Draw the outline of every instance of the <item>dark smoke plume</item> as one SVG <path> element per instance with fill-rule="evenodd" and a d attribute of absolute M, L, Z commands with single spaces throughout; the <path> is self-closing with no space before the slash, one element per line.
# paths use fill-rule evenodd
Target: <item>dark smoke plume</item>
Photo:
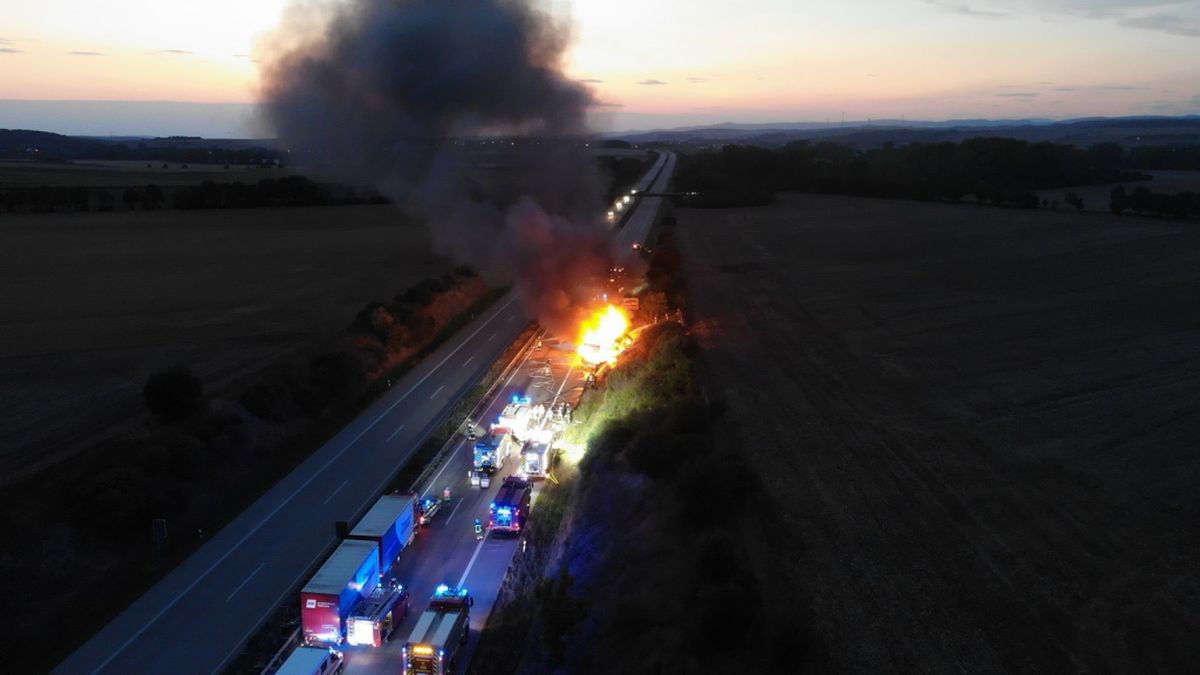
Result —
<path fill-rule="evenodd" d="M 596 214 L 601 209 L 601 189 L 596 167 L 579 148 L 592 95 L 585 87 L 563 76 L 561 65 L 569 33 L 546 13 L 521 0 L 351 0 L 321 18 L 300 12 L 276 39 L 283 44 L 264 67 L 266 110 L 280 138 L 312 169 L 345 180 L 369 183 L 428 222 L 438 250 L 493 275 L 512 278 L 528 308 L 544 321 L 562 328 L 575 279 L 604 269 L 608 256 Z M 505 146 L 464 143 L 462 139 L 502 136 Z M 481 148 L 504 150 L 481 157 Z"/>

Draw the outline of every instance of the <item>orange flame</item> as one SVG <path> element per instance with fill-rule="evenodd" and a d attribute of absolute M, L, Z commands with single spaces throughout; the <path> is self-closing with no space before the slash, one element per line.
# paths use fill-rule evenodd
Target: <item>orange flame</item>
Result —
<path fill-rule="evenodd" d="M 630 321 L 621 310 L 610 304 L 595 313 L 583 323 L 580 341 L 577 352 L 585 362 L 594 365 L 606 362 L 615 362 L 622 348 L 621 339 L 629 329 Z"/>

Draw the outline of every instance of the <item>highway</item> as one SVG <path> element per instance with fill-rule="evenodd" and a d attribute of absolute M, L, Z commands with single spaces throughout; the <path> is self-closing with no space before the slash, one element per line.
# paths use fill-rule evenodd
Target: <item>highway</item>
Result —
<path fill-rule="evenodd" d="M 483 542 L 477 541 L 472 528 L 475 517 L 487 523 L 488 509 L 504 477 L 516 472 L 515 456 L 502 467 L 489 489 L 471 488 L 467 479 L 472 457 L 465 442 L 458 442 L 442 476 L 435 476 L 424 489 L 423 495 L 450 487 L 452 499 L 434 519 L 431 526 L 420 533 L 419 542 L 402 556 L 395 574 L 411 593 L 412 603 L 410 616 L 396 628 L 391 642 L 380 649 L 345 647 L 347 675 L 379 675 L 401 672 L 401 648 L 437 585 L 467 588 L 476 601 L 471 610 L 471 636 L 465 649 L 458 657 L 458 671 L 465 670 L 477 645 L 479 636 L 493 607 L 506 570 L 521 543 L 519 539 L 487 537 Z M 546 336 L 541 350 L 533 350 L 508 382 L 496 392 L 479 421 L 483 424 L 493 421 L 513 395 L 528 395 L 533 403 L 578 402 L 585 373 L 573 367 L 575 362 L 573 336 Z M 638 200 L 616 240 L 623 249 L 646 241 L 661 206 L 662 197 L 649 197 Z M 636 185 L 637 192 L 665 192 L 675 167 L 676 155 L 668 154 Z M 535 483 L 531 518 L 537 519 L 537 499 L 542 482 Z"/>
<path fill-rule="evenodd" d="M 396 383 L 393 388 L 54 669 L 55 673 L 215 673 L 224 669 L 267 616 L 294 591 L 335 543 L 334 520 L 354 520 L 367 510 L 391 478 L 460 399 L 530 322 L 513 293 L 508 293 Z M 471 622 L 476 629 L 486 620 L 489 582 L 491 597 L 516 543 L 489 539 L 478 548 L 469 524 L 484 496 L 476 489 L 473 503 L 460 485 L 457 493 L 467 499 L 441 513 L 403 564 L 412 566 L 413 609 L 422 609 L 434 585 L 448 580 L 456 583 L 469 566 L 468 587 L 480 576 Z M 639 199 L 616 241 L 625 248 L 647 236 L 662 198 Z M 675 155 L 664 153 L 643 180 L 648 191 L 664 191 L 674 167 Z M 452 483 L 449 467 L 445 475 L 447 484 L 465 483 L 466 469 L 458 466 Z M 464 449 L 455 456 L 465 462 Z"/>

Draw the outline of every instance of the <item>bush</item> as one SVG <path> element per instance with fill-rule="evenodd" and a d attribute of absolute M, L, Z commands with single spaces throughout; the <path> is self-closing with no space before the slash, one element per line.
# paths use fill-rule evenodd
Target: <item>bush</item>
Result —
<path fill-rule="evenodd" d="M 190 368 L 179 366 L 152 375 L 147 381 L 143 389 L 143 398 L 150 412 L 168 422 L 179 421 L 201 410 L 203 406 L 203 385 Z"/>
<path fill-rule="evenodd" d="M 573 596 L 571 592 L 574 581 L 566 567 L 561 567 L 556 576 L 543 579 L 536 589 L 535 594 L 539 614 L 542 620 L 542 633 L 545 649 L 551 663 L 561 663 L 565 655 L 564 650 L 567 639 L 576 629 L 587 613 L 583 601 Z"/>
<path fill-rule="evenodd" d="M 706 453 L 711 446 L 707 437 L 696 434 L 672 434 L 659 430 L 645 433 L 635 439 L 626 449 L 624 455 L 631 467 L 649 477 L 658 480 L 673 477 L 685 463 Z"/>

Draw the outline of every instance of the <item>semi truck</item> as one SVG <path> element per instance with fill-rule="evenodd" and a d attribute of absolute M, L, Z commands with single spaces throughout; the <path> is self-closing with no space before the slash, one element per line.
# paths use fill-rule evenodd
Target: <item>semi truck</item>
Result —
<path fill-rule="evenodd" d="M 287 658 L 275 673 L 275 675 L 334 675 L 343 671 L 344 662 L 342 654 L 332 649 L 300 646 Z"/>
<path fill-rule="evenodd" d="M 300 595 L 303 641 L 310 645 L 326 645 L 340 643 L 343 638 L 346 618 L 362 598 L 370 595 L 380 583 L 378 544 L 368 541 L 348 540 L 342 542 L 302 590 Z"/>
<path fill-rule="evenodd" d="M 466 589 L 452 589 L 442 584 L 436 589 L 429 606 L 421 615 L 402 651 L 403 675 L 443 675 L 452 669 L 460 648 L 467 643 L 469 631 L 469 608 L 474 603 Z"/>
<path fill-rule="evenodd" d="M 525 526 L 530 507 L 532 490 L 529 482 L 514 476 L 506 478 L 499 491 L 495 500 L 489 505 L 489 530 L 495 534 L 519 534 Z"/>
<path fill-rule="evenodd" d="M 512 447 L 515 443 L 512 436 L 505 429 L 496 427 L 485 437 L 475 442 L 473 450 L 473 468 L 475 472 L 493 475 L 503 464 L 512 451 Z"/>
<path fill-rule="evenodd" d="M 359 603 L 347 621 L 346 640 L 349 645 L 380 647 L 387 641 L 395 627 L 407 616 L 409 608 L 409 594 L 399 583 L 392 582 L 377 587 L 373 592 Z"/>
<path fill-rule="evenodd" d="M 415 533 L 417 496 L 410 494 L 388 494 L 381 497 L 347 535 L 348 539 L 372 542 L 376 544 L 379 561 L 378 567 L 381 577 L 388 574 L 392 566 L 404 549 L 410 545 L 414 538 Z"/>

